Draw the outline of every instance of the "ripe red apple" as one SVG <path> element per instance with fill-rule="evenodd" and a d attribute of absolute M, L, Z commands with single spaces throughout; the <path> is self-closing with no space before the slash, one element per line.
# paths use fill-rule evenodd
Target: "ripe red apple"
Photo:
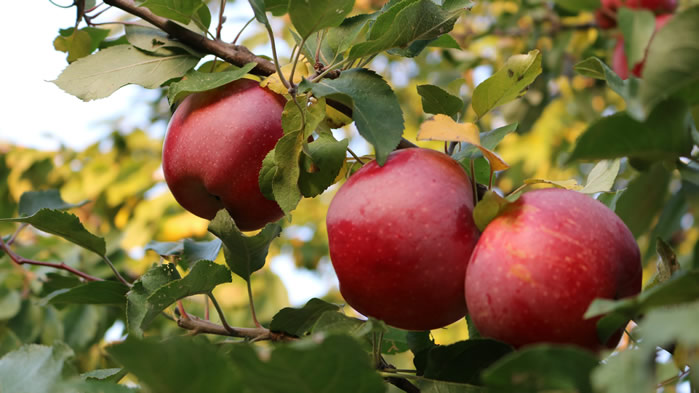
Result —
<path fill-rule="evenodd" d="M 616 14 L 618 9 L 621 4 L 619 0 L 601 0 L 601 7 L 595 12 L 595 16 L 597 21 L 598 26 L 603 29 L 610 29 L 616 26 Z"/>
<path fill-rule="evenodd" d="M 258 82 L 247 79 L 240 79 L 216 89 L 191 95 L 185 98 L 173 115 L 168 126 L 163 148 L 163 168 L 166 181 L 176 200 L 187 210 L 203 218 L 212 219 L 220 209 L 226 208 L 241 230 L 255 230 L 282 217 L 283 213 L 275 202 L 265 198 L 260 191 L 258 177 L 264 157 L 272 149 L 283 134 L 281 117 L 285 101 L 282 96 L 259 86 Z"/>
<path fill-rule="evenodd" d="M 620 332 L 606 343 L 600 343 L 596 330 L 597 319 L 583 319 L 584 313 L 595 298 L 619 299 L 637 294 L 641 288 L 642 269 L 639 249 L 632 234 L 618 216 L 601 203 L 586 195 L 573 191 L 558 189 L 544 189 L 525 193 L 487 226 L 478 242 L 468 266 L 465 283 L 465 294 L 469 312 L 475 325 L 482 335 L 501 340 L 517 347 L 540 342 L 567 343 L 598 351 L 604 344 L 614 348 L 620 337 Z"/>
<path fill-rule="evenodd" d="M 463 297 L 464 284 L 463 279 L 468 261 L 479 234 L 472 218 L 473 202 L 471 182 L 463 169 L 455 160 L 440 152 L 418 148 L 393 151 L 383 167 L 374 162 L 366 164 L 343 185 L 333 199 L 327 213 L 327 224 L 330 256 L 338 278 L 341 292 L 346 302 L 362 314 L 380 319 L 395 327 L 411 330 L 427 330 L 442 327 L 465 316 L 466 306 Z"/>
<path fill-rule="evenodd" d="M 612 68 L 617 75 L 622 79 L 626 80 L 629 76 L 629 72 L 628 61 L 625 53 L 624 44 L 624 37 L 619 36 L 613 52 L 612 61 Z M 649 47 L 656 32 L 660 29 L 672 18 L 672 14 L 656 15 L 655 22 L 655 31 L 648 44 Z M 644 56 L 643 60 L 635 64 L 631 71 L 632 74 L 640 78 L 642 75 L 642 71 L 646 56 Z M 646 54 L 647 56 L 647 47 L 646 49 Z"/>

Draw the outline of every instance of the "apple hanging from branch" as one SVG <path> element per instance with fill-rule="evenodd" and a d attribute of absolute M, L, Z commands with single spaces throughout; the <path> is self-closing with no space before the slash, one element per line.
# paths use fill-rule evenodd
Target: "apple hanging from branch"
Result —
<path fill-rule="evenodd" d="M 283 213 L 276 203 L 265 198 L 259 189 L 258 176 L 264 158 L 282 136 L 281 118 L 285 100 L 282 96 L 259 86 L 258 82 L 247 79 L 240 79 L 215 89 L 190 95 L 184 99 L 171 118 L 163 146 L 163 168 L 166 181 L 177 202 L 193 214 L 211 220 L 219 209 L 226 208 L 240 229 L 248 231 L 257 229 L 282 217 Z"/>
<path fill-rule="evenodd" d="M 572 344 L 593 350 L 616 346 L 622 332 L 617 333 L 604 344 L 599 341 L 596 329 L 597 319 L 583 319 L 584 313 L 595 298 L 618 299 L 638 294 L 641 288 L 642 269 L 639 249 L 630 231 L 617 215 L 601 203 L 584 194 L 564 189 L 547 189 L 528 192 L 511 204 L 484 229 L 469 263 L 465 283 L 465 295 L 471 319 L 482 335 L 501 340 L 517 347 L 542 342 L 548 342 Z"/>
<path fill-rule="evenodd" d="M 382 168 L 374 161 L 365 165 L 342 186 L 333 199 L 327 214 L 327 222 L 330 256 L 338 278 L 342 295 L 349 304 L 362 314 L 380 319 L 395 327 L 411 330 L 427 330 L 441 327 L 464 317 L 466 309 L 463 293 L 463 279 L 468 261 L 479 234 L 472 217 L 474 204 L 472 183 L 460 165 L 450 157 L 437 151 L 418 148 L 395 150 Z"/>

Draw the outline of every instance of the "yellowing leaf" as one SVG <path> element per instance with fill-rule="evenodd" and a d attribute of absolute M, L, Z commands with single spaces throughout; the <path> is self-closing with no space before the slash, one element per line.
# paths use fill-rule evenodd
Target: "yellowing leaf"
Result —
<path fill-rule="evenodd" d="M 500 171 L 508 169 L 509 165 L 497 154 L 495 152 L 488 149 L 479 145 L 475 145 L 479 149 L 490 164 L 492 171 Z"/>
<path fill-rule="evenodd" d="M 480 144 L 479 132 L 477 126 L 472 123 L 458 123 L 448 116 L 441 114 L 437 114 L 431 119 L 422 123 L 417 135 L 417 140 L 431 140 L 448 141 L 467 142 L 476 145 Z"/>
<path fill-rule="evenodd" d="M 562 180 L 558 181 L 554 180 L 538 179 L 527 179 L 523 182 L 528 185 L 535 184 L 548 184 L 553 185 L 559 188 L 562 188 L 570 190 L 579 190 L 583 188 L 575 179 Z"/>
<path fill-rule="evenodd" d="M 279 94 L 287 94 L 287 89 L 281 81 L 277 73 L 275 73 L 263 80 L 260 85 L 269 89 Z M 300 83 L 303 77 L 309 76 L 311 67 L 308 64 L 304 57 L 297 63 L 296 70 L 294 73 L 294 83 Z M 286 80 L 289 80 L 291 76 L 291 71 L 293 67 L 293 63 L 290 63 L 280 68 Z"/>
<path fill-rule="evenodd" d="M 348 116 L 329 105 L 326 105 L 326 116 L 325 121 L 328 126 L 333 129 L 340 128 L 352 122 L 352 118 Z"/>

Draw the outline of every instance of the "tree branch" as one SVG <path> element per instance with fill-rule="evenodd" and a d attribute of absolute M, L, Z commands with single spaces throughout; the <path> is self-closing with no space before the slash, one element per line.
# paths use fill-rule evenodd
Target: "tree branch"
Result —
<path fill-rule="evenodd" d="M 266 328 L 249 328 L 229 327 L 229 330 L 223 326 L 209 321 L 203 320 L 190 314 L 188 318 L 179 318 L 177 321 L 178 326 L 191 331 L 196 334 L 203 333 L 242 338 L 249 339 L 253 341 L 262 341 L 266 340 L 273 341 L 293 341 L 297 338 L 278 332 L 273 332 Z"/>
<path fill-rule="evenodd" d="M 229 44 L 219 40 L 213 40 L 186 28 L 172 21 L 154 14 L 148 8 L 136 6 L 133 0 L 104 0 L 104 3 L 120 9 L 132 15 L 139 17 L 193 48 L 201 52 L 212 54 L 234 65 L 241 66 L 250 62 L 254 62 L 258 65 L 250 72 L 257 75 L 266 76 L 273 74 L 276 70 L 274 64 L 270 61 L 254 54 L 244 46 Z"/>
<path fill-rule="evenodd" d="M 67 271 L 88 281 L 103 281 L 103 279 L 89 275 L 63 263 L 64 262 L 54 263 L 38 261 L 25 258 L 15 253 L 9 247 L 0 236 L 0 248 L 9 256 L 12 261 L 18 265 L 28 264 L 33 265 L 50 267 Z"/>

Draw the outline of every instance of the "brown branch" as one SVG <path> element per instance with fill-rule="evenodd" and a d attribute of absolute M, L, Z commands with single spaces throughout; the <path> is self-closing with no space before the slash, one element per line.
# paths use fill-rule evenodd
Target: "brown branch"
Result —
<path fill-rule="evenodd" d="M 148 22 L 198 51 L 205 53 L 212 54 L 234 65 L 241 66 L 250 62 L 254 62 L 258 65 L 250 72 L 254 74 L 264 76 L 270 75 L 276 72 L 274 64 L 270 61 L 262 57 L 257 56 L 244 46 L 229 44 L 219 40 L 213 40 L 186 28 L 172 21 L 154 14 L 148 8 L 136 6 L 133 0 L 104 0 L 104 3 L 120 9 L 128 13 L 138 17 Z"/>
<path fill-rule="evenodd" d="M 221 325 L 208 321 L 199 318 L 190 314 L 188 318 L 180 318 L 176 321 L 179 327 L 192 331 L 195 335 L 200 333 L 242 338 L 249 339 L 253 341 L 262 341 L 266 340 L 273 341 L 292 341 L 298 338 L 277 332 L 273 332 L 265 328 L 248 328 L 230 327 L 228 329 Z"/>
<path fill-rule="evenodd" d="M 7 244 L 3 240 L 0 236 L 0 248 L 9 256 L 12 261 L 18 265 L 28 264 L 33 265 L 50 267 L 67 271 L 88 281 L 104 281 L 101 278 L 95 277 L 69 266 L 62 262 L 58 263 L 45 262 L 28 259 L 21 256 L 12 251 Z"/>

